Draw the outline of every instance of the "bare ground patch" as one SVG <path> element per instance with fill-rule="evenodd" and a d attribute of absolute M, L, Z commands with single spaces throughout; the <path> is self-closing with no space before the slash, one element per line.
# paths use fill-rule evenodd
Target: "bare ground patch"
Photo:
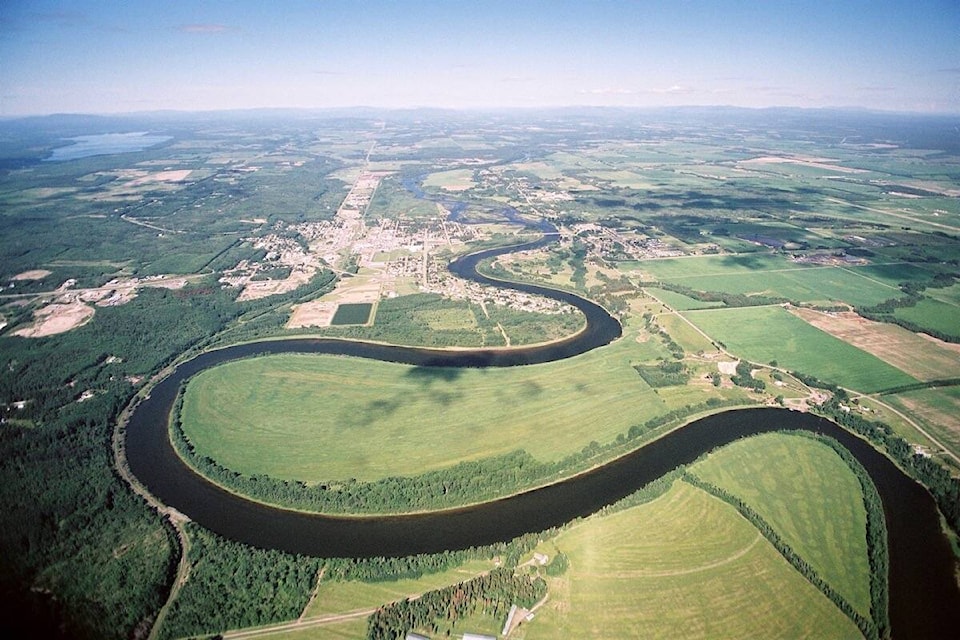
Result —
<path fill-rule="evenodd" d="M 248 281 L 237 300 L 240 301 L 253 300 L 291 291 L 310 281 L 316 271 L 313 266 L 300 269 L 294 269 L 287 278 L 279 280 Z"/>
<path fill-rule="evenodd" d="M 286 328 L 319 327 L 325 327 L 329 326 L 339 304 L 331 301 L 317 300 L 302 304 L 294 305 L 292 314 L 286 325 Z"/>
<path fill-rule="evenodd" d="M 37 338 L 66 332 L 81 326 L 91 319 L 95 313 L 93 308 L 81 302 L 66 303 L 54 303 L 46 306 L 34 312 L 34 322 L 30 325 L 14 331 L 13 334 L 23 337 Z"/>
<path fill-rule="evenodd" d="M 853 312 L 827 313 L 807 309 L 791 308 L 791 312 L 813 326 L 873 355 L 922 381 L 960 376 L 960 345 L 955 349 L 939 341 L 928 340 L 897 325 L 870 321 Z"/>
<path fill-rule="evenodd" d="M 37 280 L 45 278 L 47 276 L 52 274 L 52 271 L 41 269 L 31 270 L 23 272 L 13 276 L 12 280 L 17 281 Z"/>

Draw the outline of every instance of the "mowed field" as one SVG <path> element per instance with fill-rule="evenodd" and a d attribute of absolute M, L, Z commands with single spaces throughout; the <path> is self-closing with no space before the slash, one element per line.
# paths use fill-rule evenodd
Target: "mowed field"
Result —
<path fill-rule="evenodd" d="M 721 342 L 735 355 L 760 364 L 776 361 L 780 367 L 799 372 L 858 391 L 869 393 L 916 382 L 915 378 L 872 355 L 824 332 L 810 325 L 780 306 L 687 311 L 683 314 L 714 340 Z"/>
<path fill-rule="evenodd" d="M 960 345 L 945 343 L 920 336 L 897 325 L 870 321 L 852 312 L 836 313 L 824 313 L 809 309 L 794 308 L 792 312 L 813 326 L 871 354 L 923 381 L 954 377 L 960 377 Z"/>
<path fill-rule="evenodd" d="M 898 408 L 918 419 L 923 427 L 928 430 L 946 447 L 956 455 L 960 455 L 960 386 L 952 386 L 917 390 L 884 397 Z"/>
<path fill-rule="evenodd" d="M 438 589 L 469 580 L 493 569 L 495 565 L 492 561 L 472 560 L 457 567 L 445 571 L 425 575 L 417 579 L 406 579 L 378 582 L 349 581 L 345 582 L 325 581 L 321 583 L 314 600 L 305 611 L 303 616 L 305 620 L 328 617 L 362 609 L 375 608 L 383 604 L 417 596 L 425 592 Z"/>
<path fill-rule="evenodd" d="M 555 460 L 580 450 L 591 441 L 606 442 L 664 411 L 664 404 L 632 368 L 638 343 L 625 339 L 578 357 L 543 365 L 498 369 L 449 369 L 423 368 L 335 356 L 299 355 L 270 356 L 227 363 L 201 373 L 188 384 L 183 405 L 183 428 L 201 456 L 209 456 L 234 471 L 307 481 L 347 478 L 373 480 L 392 475 L 414 475 L 460 462 L 524 449 L 540 460 Z"/>
<path fill-rule="evenodd" d="M 569 570 L 560 577 L 548 578 L 549 598 L 534 620 L 521 627 L 527 640 L 566 638 L 861 638 L 855 625 L 801 575 L 732 507 L 680 480 L 665 495 L 652 502 L 610 516 L 591 518 L 542 546 L 550 554 L 554 547 L 569 556 Z"/>
<path fill-rule="evenodd" d="M 765 254 L 749 255 L 704 256 L 651 260 L 640 263 L 624 263 L 627 268 L 636 269 L 653 278 L 685 286 L 696 290 L 786 298 L 798 302 L 830 304 L 843 302 L 853 305 L 871 306 L 902 294 L 896 286 L 873 277 L 869 271 L 860 272 L 846 267 L 816 265 L 796 263 L 782 256 Z"/>
<path fill-rule="evenodd" d="M 540 545 L 540 550 L 552 557 L 559 549 L 569 557 L 569 570 L 560 577 L 548 577 L 548 599 L 533 621 L 525 623 L 510 637 L 530 639 L 568 637 L 607 638 L 614 637 L 687 638 L 732 637 L 794 638 L 859 638 L 856 627 L 778 554 L 756 529 L 728 505 L 685 482 L 679 480 L 661 498 L 617 513 L 590 517 Z M 690 471 L 746 499 L 788 542 L 855 606 L 868 608 L 868 572 L 865 543 L 865 521 L 859 483 L 833 450 L 814 440 L 788 434 L 767 434 L 742 440 L 718 450 L 692 467 Z M 363 636 L 365 617 L 329 622 L 340 616 L 371 610 L 380 605 L 466 580 L 493 568 L 492 560 L 472 560 L 453 568 L 416 579 L 372 583 L 323 581 L 303 615 L 303 626 L 261 637 L 290 640 Z"/>
<path fill-rule="evenodd" d="M 915 306 L 896 309 L 895 313 L 896 317 L 913 323 L 925 329 L 937 331 L 954 336 L 960 336 L 960 305 L 947 303 L 937 299 L 923 298 Z"/>
<path fill-rule="evenodd" d="M 842 459 L 826 444 L 807 437 L 782 434 L 765 434 L 733 443 L 711 454 L 691 469 L 694 474 L 740 498 L 752 506 L 763 519 L 773 526 L 782 539 L 814 568 L 818 574 L 842 595 L 864 616 L 870 617 L 869 566 L 866 539 L 866 515 L 859 482 Z"/>

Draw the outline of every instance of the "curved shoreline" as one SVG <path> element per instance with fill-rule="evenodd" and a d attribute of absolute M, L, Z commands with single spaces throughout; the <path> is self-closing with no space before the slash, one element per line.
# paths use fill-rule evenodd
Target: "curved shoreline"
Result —
<path fill-rule="evenodd" d="M 178 365 L 131 410 L 118 457 L 155 499 L 220 535 L 255 546 L 326 557 L 402 556 L 493 544 L 526 533 L 545 530 L 588 515 L 712 449 L 741 437 L 784 429 L 802 429 L 834 437 L 864 465 L 880 492 L 886 512 L 890 554 L 890 617 L 895 636 L 937 637 L 960 628 L 960 590 L 954 580 L 954 556 L 940 529 L 939 513 L 929 493 L 869 444 L 822 417 L 775 409 L 744 409 L 728 411 L 694 421 L 607 464 L 548 486 L 473 506 L 411 515 L 356 517 L 318 515 L 264 506 L 220 489 L 192 471 L 174 451 L 167 429 L 169 414 L 181 382 L 209 366 L 239 357 L 261 353 L 336 353 L 423 366 L 471 367 L 512 366 L 540 363 L 571 357 L 606 344 L 622 335 L 620 325 L 598 305 L 575 295 L 534 285 L 491 281 L 495 284 L 571 302 L 587 315 L 588 326 L 574 337 L 545 346 L 502 350 L 436 350 L 330 339 L 304 338 L 247 343 L 204 353 Z M 457 260 L 458 267 L 473 269 L 481 258 L 536 246 L 542 239 L 534 243 L 479 252 Z"/>

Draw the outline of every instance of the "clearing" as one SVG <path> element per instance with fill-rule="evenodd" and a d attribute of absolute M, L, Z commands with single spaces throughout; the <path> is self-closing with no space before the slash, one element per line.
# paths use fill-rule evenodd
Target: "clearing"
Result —
<path fill-rule="evenodd" d="M 50 304 L 34 312 L 34 322 L 30 325 L 14 331 L 13 335 L 31 338 L 38 338 L 66 332 L 81 326 L 90 320 L 95 313 L 93 308 L 80 301 L 69 303 L 56 303 Z"/>

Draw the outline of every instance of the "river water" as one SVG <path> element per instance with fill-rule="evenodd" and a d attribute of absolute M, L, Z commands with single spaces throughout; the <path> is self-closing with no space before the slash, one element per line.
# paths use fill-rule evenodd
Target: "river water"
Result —
<path fill-rule="evenodd" d="M 326 353 L 390 361 L 419 366 L 463 367 L 514 366 L 546 362 L 571 357 L 604 345 L 621 336 L 621 326 L 602 307 L 577 296 L 532 285 L 506 284 L 475 273 L 479 260 L 552 241 L 549 237 L 517 247 L 495 249 L 468 256 L 452 264 L 450 269 L 463 277 L 560 299 L 579 308 L 587 318 L 587 329 L 560 343 L 507 350 L 437 350 L 328 339 L 293 339 L 238 345 L 208 352 L 178 366 L 134 411 L 125 431 L 126 456 L 131 470 L 156 497 L 217 534 L 254 546 L 323 557 L 399 556 L 465 548 L 508 540 L 524 533 L 540 531 L 588 515 L 624 497 L 671 470 L 737 438 L 784 429 L 803 429 L 834 437 L 862 463 L 878 488 L 885 510 L 890 552 L 890 618 L 895 638 L 954 638 L 960 629 L 960 591 L 954 578 L 955 559 L 940 527 L 938 511 L 930 494 L 871 446 L 830 421 L 811 415 L 779 409 L 744 409 L 725 412 L 698 420 L 598 469 L 537 490 L 467 508 L 415 515 L 353 518 L 308 514 L 262 505 L 224 491 L 193 472 L 175 452 L 168 435 L 168 418 L 181 384 L 200 371 L 233 359 L 265 353 Z"/>

